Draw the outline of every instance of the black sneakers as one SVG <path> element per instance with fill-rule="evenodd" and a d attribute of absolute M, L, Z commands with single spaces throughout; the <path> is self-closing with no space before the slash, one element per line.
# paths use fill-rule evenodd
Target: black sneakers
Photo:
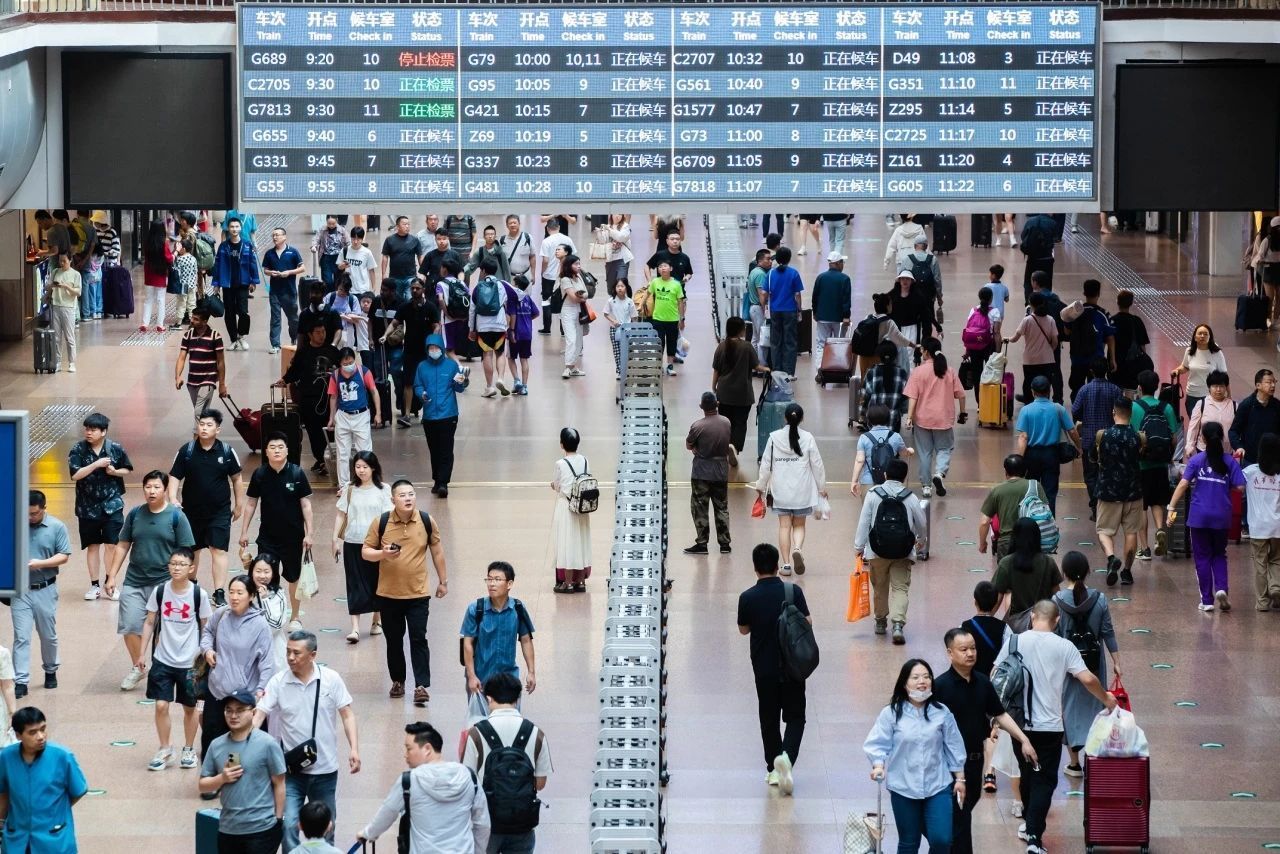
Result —
<path fill-rule="evenodd" d="M 708 554 L 708 547 L 706 543 L 696 543 L 683 550 L 685 554 L 694 555 L 704 555 Z"/>

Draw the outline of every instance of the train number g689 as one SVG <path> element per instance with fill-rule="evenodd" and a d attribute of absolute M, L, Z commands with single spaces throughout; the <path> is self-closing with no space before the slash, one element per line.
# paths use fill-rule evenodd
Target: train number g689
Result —
<path fill-rule="evenodd" d="M 250 64 L 261 66 L 264 65 L 269 66 L 284 65 L 287 61 L 287 54 L 282 51 L 277 52 L 255 52 L 250 54 Z"/>

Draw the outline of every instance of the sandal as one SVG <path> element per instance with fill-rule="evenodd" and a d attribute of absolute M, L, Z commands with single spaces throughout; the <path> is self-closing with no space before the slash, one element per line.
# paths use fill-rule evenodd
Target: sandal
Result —
<path fill-rule="evenodd" d="M 983 777 L 983 791 L 989 793 L 993 793 L 997 792 L 997 786 L 995 774 L 988 774 Z"/>
<path fill-rule="evenodd" d="M 582 582 L 572 585 L 573 592 L 577 593 L 586 592 L 586 588 L 585 583 Z"/>
<path fill-rule="evenodd" d="M 354 631 L 346 636 L 346 640 L 348 644 L 355 644 L 359 642 L 360 636 L 358 631 Z"/>
<path fill-rule="evenodd" d="M 554 585 L 553 591 L 557 593 L 573 593 L 573 585 L 562 582 Z"/>

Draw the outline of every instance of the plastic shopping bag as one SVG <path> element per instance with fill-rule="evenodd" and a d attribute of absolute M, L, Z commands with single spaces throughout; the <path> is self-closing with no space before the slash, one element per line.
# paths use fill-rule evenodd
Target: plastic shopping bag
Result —
<path fill-rule="evenodd" d="M 314 561 L 309 548 L 304 554 L 299 579 L 297 585 L 297 592 L 300 598 L 307 599 L 312 598 L 319 591 L 318 577 Z"/>
<path fill-rule="evenodd" d="M 831 510 L 829 500 L 825 497 L 819 496 L 814 509 L 814 516 L 815 520 L 830 520 L 831 516 Z"/>
<path fill-rule="evenodd" d="M 869 573 L 866 569 L 861 554 L 855 558 L 855 567 L 850 576 L 850 586 L 846 618 L 847 622 L 855 622 L 870 615 L 871 611 L 871 595 L 869 579 Z"/>
<path fill-rule="evenodd" d="M 766 514 L 766 507 L 763 495 L 758 493 L 751 511 L 751 517 L 757 519 L 763 519 Z"/>
<path fill-rule="evenodd" d="M 981 384 L 997 384 L 1002 382 L 1007 363 L 1007 355 L 1001 350 L 997 350 L 987 360 L 982 370 L 980 380 Z"/>
<path fill-rule="evenodd" d="M 1086 755 L 1097 757 L 1127 757 L 1150 756 L 1149 747 L 1145 734 L 1137 724 L 1134 715 L 1118 706 L 1109 712 L 1105 709 L 1097 715 L 1088 733 L 1084 748 Z"/>

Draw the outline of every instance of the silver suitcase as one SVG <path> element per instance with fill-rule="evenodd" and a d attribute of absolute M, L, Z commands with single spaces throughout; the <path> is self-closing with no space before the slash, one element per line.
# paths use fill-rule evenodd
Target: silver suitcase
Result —
<path fill-rule="evenodd" d="M 930 548 L 931 522 L 931 503 L 930 499 L 922 499 L 921 504 L 925 520 L 925 529 L 922 536 L 917 537 L 922 544 L 916 547 L 916 562 L 923 562 L 929 560 Z"/>

